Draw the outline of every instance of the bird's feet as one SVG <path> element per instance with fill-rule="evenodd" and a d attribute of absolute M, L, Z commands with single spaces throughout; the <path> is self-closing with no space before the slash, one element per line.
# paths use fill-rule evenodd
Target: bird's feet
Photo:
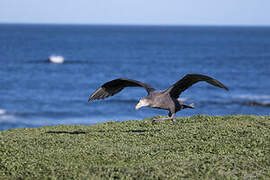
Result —
<path fill-rule="evenodd" d="M 177 124 L 178 120 L 174 118 L 154 118 L 156 119 L 152 119 L 152 123 L 160 122 L 163 121 L 168 120 L 172 120 L 175 124 L 176 122 Z"/>
<path fill-rule="evenodd" d="M 151 122 L 158 122 L 166 120 L 169 120 L 171 118 L 156 118 L 151 120 L 153 121 Z"/>

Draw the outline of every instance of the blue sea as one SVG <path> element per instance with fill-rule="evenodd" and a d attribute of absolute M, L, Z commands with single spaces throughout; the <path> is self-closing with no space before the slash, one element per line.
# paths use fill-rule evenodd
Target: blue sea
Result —
<path fill-rule="evenodd" d="M 194 103 L 196 109 L 186 109 L 177 113 L 177 116 L 191 116 L 200 114 L 213 115 L 232 115 L 237 114 L 270 115 L 270 27 L 252 27 L 158 26 L 63 25 L 0 24 L 0 130 L 25 127 L 34 127 L 76 124 L 88 125 L 110 121 L 139 120 L 158 115 L 167 115 L 167 111 L 148 108 L 143 108 L 135 112 L 134 108 L 140 97 L 148 95 L 143 88 L 127 88 L 114 96 L 104 100 L 95 101 L 88 103 L 88 99 L 92 92 L 106 82 L 121 77 L 129 78 L 148 83 L 156 89 L 166 89 L 185 75 L 189 73 L 195 73 L 204 74 L 216 78 L 227 86 L 231 91 L 226 91 L 203 82 L 197 83 L 183 93 L 180 98 L 187 104 Z M 47 60 L 53 56 L 57 56 L 65 60 L 62 64 L 51 63 Z"/>

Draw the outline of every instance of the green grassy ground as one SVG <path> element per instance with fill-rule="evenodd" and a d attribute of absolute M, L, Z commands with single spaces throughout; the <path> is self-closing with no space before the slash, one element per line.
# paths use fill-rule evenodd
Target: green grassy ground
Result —
<path fill-rule="evenodd" d="M 270 179 L 270 116 L 227 116 L 223 117 L 207 116 L 195 116 L 193 117 L 179 118 L 179 123 L 175 124 L 169 121 L 158 123 L 153 125 L 149 119 L 138 121 L 112 122 L 87 126 L 72 126 L 68 125 L 62 126 L 35 128 L 25 128 L 2 131 L 0 133 L 0 179 L 15 179 L 19 178 L 46 179 L 106 179 L 110 178 L 129 179 L 179 179 L 183 178 L 196 179 L 248 179 L 253 178 Z"/>

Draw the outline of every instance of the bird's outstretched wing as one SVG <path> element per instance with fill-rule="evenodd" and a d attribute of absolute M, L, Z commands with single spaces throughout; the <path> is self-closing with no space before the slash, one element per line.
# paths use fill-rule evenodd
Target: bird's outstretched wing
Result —
<path fill-rule="evenodd" d="M 175 98 L 179 98 L 180 94 L 184 91 L 190 87 L 194 84 L 200 81 L 205 81 L 213 85 L 218 87 L 223 88 L 226 90 L 230 90 L 227 87 L 220 82 L 215 79 L 211 78 L 211 77 L 199 74 L 188 74 L 185 76 L 180 80 L 174 84 L 169 88 L 168 87 L 167 92 L 169 92 L 171 97 Z"/>
<path fill-rule="evenodd" d="M 149 95 L 150 92 L 156 90 L 147 84 L 135 80 L 123 78 L 118 78 L 120 79 L 117 79 L 107 82 L 104 84 L 93 93 L 88 100 L 88 102 L 97 99 L 103 99 L 114 95 L 119 92 L 126 87 L 141 87 L 145 88 Z"/>

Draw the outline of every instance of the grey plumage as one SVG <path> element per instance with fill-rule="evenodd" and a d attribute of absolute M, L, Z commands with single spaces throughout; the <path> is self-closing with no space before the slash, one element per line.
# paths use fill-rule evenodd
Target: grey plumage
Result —
<path fill-rule="evenodd" d="M 199 74 L 188 74 L 178 81 L 166 90 L 156 90 L 147 84 L 142 82 L 130 79 L 122 78 L 116 79 L 105 83 L 93 93 L 90 97 L 88 101 L 91 101 L 97 99 L 102 99 L 107 98 L 114 95 L 119 92 L 123 89 L 127 87 L 142 87 L 148 92 L 148 96 L 141 98 L 139 102 L 135 108 L 138 109 L 145 106 L 162 109 L 169 111 L 169 118 L 165 118 L 155 119 L 152 121 L 159 121 L 163 120 L 168 119 L 175 121 L 174 117 L 175 113 L 182 109 L 189 108 L 193 108 L 193 105 L 186 105 L 181 102 L 177 100 L 182 92 L 189 88 L 194 84 L 200 81 L 204 81 L 215 86 L 222 88 L 226 90 L 230 90 L 220 82 L 208 76 L 203 75 Z"/>

